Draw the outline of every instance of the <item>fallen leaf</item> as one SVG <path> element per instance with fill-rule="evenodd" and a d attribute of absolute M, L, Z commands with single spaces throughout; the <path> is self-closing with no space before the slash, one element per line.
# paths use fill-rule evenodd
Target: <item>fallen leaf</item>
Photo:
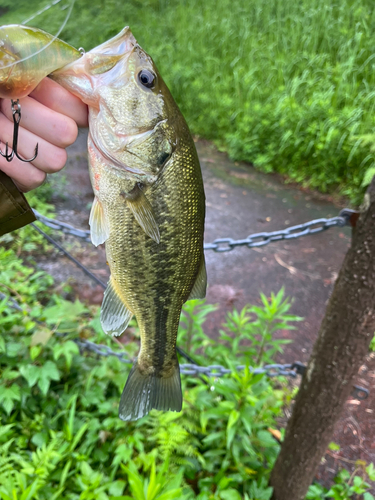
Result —
<path fill-rule="evenodd" d="M 267 427 L 268 432 L 279 442 L 281 442 L 282 436 L 280 431 L 276 429 L 268 428 Z"/>
<path fill-rule="evenodd" d="M 29 344 L 33 347 L 39 344 L 44 345 L 46 345 L 49 340 L 52 336 L 53 335 L 53 331 L 49 329 L 45 328 L 42 328 L 42 329 L 34 333 L 31 338 L 31 343 Z"/>

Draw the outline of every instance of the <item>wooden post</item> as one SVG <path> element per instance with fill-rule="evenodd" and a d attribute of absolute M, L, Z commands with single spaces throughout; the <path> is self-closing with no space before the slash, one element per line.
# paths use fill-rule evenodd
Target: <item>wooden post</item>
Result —
<path fill-rule="evenodd" d="M 369 344 L 375 332 L 375 176 L 365 196 L 361 215 L 353 232 L 352 244 L 347 254 L 331 295 L 307 369 L 303 377 L 292 414 L 287 426 L 285 438 L 278 458 L 271 474 L 270 484 L 274 487 L 273 500 L 303 500 L 316 471 L 331 439 L 334 425 L 341 413 L 352 388 L 352 384 L 369 349 Z"/>

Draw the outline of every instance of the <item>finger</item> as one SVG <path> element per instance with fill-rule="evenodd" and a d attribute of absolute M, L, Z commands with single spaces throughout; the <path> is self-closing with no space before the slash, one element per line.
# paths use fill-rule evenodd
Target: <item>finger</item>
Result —
<path fill-rule="evenodd" d="M 0 157 L 0 170 L 12 178 L 20 191 L 27 192 L 40 186 L 44 181 L 47 174 L 30 163 L 24 163 L 14 157 L 11 162 L 7 162 L 4 157 Z M 0 148 L 4 151 L 3 144 Z"/>
<path fill-rule="evenodd" d="M 62 169 L 66 162 L 67 158 L 67 154 L 65 150 L 54 145 L 37 136 L 29 131 L 20 127 L 19 131 L 17 148 L 18 153 L 21 157 L 27 159 L 34 156 L 36 144 L 38 143 L 38 154 L 35 160 L 32 162 L 33 166 L 46 173 L 53 173 Z M 5 144 L 7 141 L 11 149 L 12 146 L 13 136 L 13 123 L 8 120 L 1 112 L 0 114 L 0 139 L 2 143 L 1 147 L 3 152 L 5 151 Z"/>
<path fill-rule="evenodd" d="M 69 117 L 56 112 L 45 106 L 34 99 L 27 97 L 20 100 L 21 110 L 21 122 L 22 128 L 26 129 L 41 138 L 59 147 L 64 148 L 74 143 L 78 134 L 78 129 L 75 121 Z M 13 121 L 12 116 L 11 104 L 10 100 L 2 99 L 0 106 L 1 110 L 8 120 Z"/>
<path fill-rule="evenodd" d="M 76 122 L 79 127 L 88 127 L 88 107 L 78 98 L 49 78 L 44 78 L 36 88 L 30 95 L 33 98 L 53 110 L 70 117 Z"/>

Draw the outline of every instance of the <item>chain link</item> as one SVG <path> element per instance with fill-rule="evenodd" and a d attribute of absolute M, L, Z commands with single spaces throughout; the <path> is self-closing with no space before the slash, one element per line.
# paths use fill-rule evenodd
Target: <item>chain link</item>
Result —
<path fill-rule="evenodd" d="M 211 243 L 204 244 L 204 250 L 212 250 L 219 253 L 231 251 L 240 246 L 244 246 L 251 248 L 264 246 L 272 242 L 295 239 L 312 234 L 317 234 L 333 227 L 343 227 L 348 225 L 351 214 L 356 213 L 348 209 L 343 209 L 338 216 L 330 218 L 321 218 L 273 232 L 262 232 L 251 234 L 247 238 L 239 240 L 235 240 L 231 238 L 220 238 L 215 240 Z M 85 241 L 90 241 L 90 231 L 78 229 L 66 223 L 45 217 L 34 210 L 35 217 L 46 226 L 64 233 L 85 239 Z"/>
<path fill-rule="evenodd" d="M 77 237 L 82 238 L 89 242 L 91 241 L 90 236 L 90 230 L 84 230 L 78 229 L 71 225 L 55 219 L 48 218 L 44 216 L 35 210 L 33 210 L 34 214 L 38 221 L 39 221 L 49 228 L 63 232 L 64 234 L 68 234 Z"/>
<path fill-rule="evenodd" d="M 260 374 L 265 374 L 270 377 L 283 376 L 288 376 L 294 378 L 298 375 L 303 375 L 307 367 L 302 363 L 297 361 L 292 364 L 272 364 L 257 368 L 249 367 L 250 372 L 255 375 Z M 130 358 L 125 352 L 115 352 L 109 346 L 95 343 L 85 339 L 73 339 L 81 350 L 86 350 L 103 357 L 115 356 L 123 363 L 128 364 L 133 364 L 135 360 Z M 205 375 L 209 377 L 218 378 L 231 373 L 233 371 L 221 365 L 214 365 L 202 366 L 192 363 L 187 364 L 180 364 L 180 373 L 184 375 L 197 376 Z M 353 385 L 352 397 L 359 400 L 363 400 L 367 398 L 369 394 L 368 389 L 355 385 Z M 11 308 L 24 313 L 24 311 L 15 300 L 0 292 L 0 300 L 6 300 L 8 304 Z M 234 368 L 238 371 L 243 371 L 246 365 L 238 365 Z M 63 337 L 66 335 L 55 331 L 55 336 Z M 189 359 L 192 358 L 182 351 L 181 354 Z M 44 323 L 40 321 L 35 321 L 39 324 L 43 325 Z"/>
<path fill-rule="evenodd" d="M 204 375 L 217 378 L 232 373 L 232 370 L 220 365 L 216 365 L 202 366 L 190 363 L 186 364 L 180 364 L 180 374 L 195 376 Z M 127 354 L 123 352 L 116 352 L 106 345 L 100 344 L 99 345 L 87 340 L 78 339 L 74 340 L 81 349 L 87 350 L 104 357 L 113 356 L 117 357 L 122 362 L 128 364 L 133 364 L 135 360 L 129 358 Z M 298 362 L 291 364 L 276 364 L 266 365 L 263 367 L 255 368 L 249 367 L 249 370 L 254 374 L 266 374 L 271 377 L 280 376 L 285 376 L 296 377 L 299 372 L 297 368 Z M 239 365 L 235 367 L 237 371 L 242 371 L 245 369 L 245 365 Z"/>
<path fill-rule="evenodd" d="M 295 378 L 299 375 L 303 376 L 308 366 L 298 361 L 291 364 L 271 364 L 256 368 L 249 367 L 249 371 L 254 375 L 261 374 L 265 374 L 269 377 L 284 376 Z M 180 373 L 183 375 L 198 376 L 205 375 L 209 377 L 218 378 L 231 373 L 234 371 L 221 365 L 214 365 L 202 366 L 191 363 L 187 364 L 180 364 Z M 109 356 L 115 356 L 122 362 L 128 364 L 133 364 L 135 360 L 129 358 L 127 354 L 123 352 L 116 352 L 106 345 L 96 344 L 88 340 L 76 339 L 75 341 L 81 349 L 90 351 L 100 356 L 108 357 Z M 369 390 L 363 387 L 353 384 L 352 397 L 359 400 L 364 400 L 368 398 L 369 394 Z M 242 371 L 247 367 L 244 365 L 238 365 L 234 368 L 238 371 Z"/>

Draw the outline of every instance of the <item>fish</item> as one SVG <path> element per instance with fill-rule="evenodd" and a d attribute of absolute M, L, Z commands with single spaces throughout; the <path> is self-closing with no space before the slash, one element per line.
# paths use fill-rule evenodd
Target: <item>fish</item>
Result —
<path fill-rule="evenodd" d="M 0 98 L 20 99 L 30 94 L 45 76 L 81 57 L 81 52 L 65 42 L 40 29 L 21 25 L 6 25 L 0 27 Z"/>
<path fill-rule="evenodd" d="M 105 333 L 118 337 L 124 332 L 133 316 L 137 319 L 141 341 L 138 357 L 130 371 L 120 400 L 119 415 L 123 421 L 136 420 L 146 415 L 153 409 L 179 412 L 182 408 L 182 397 L 179 364 L 176 352 L 176 342 L 182 305 L 188 300 L 205 297 L 207 281 L 203 244 L 205 212 L 205 194 L 199 161 L 193 139 L 183 116 L 150 56 L 139 46 L 129 27 L 125 27 L 119 34 L 51 74 L 51 78 L 81 99 L 89 108 L 88 158 L 91 183 L 95 195 L 89 219 L 92 243 L 97 246 L 105 242 L 106 256 L 111 274 L 104 296 L 100 314 L 101 324 Z"/>

